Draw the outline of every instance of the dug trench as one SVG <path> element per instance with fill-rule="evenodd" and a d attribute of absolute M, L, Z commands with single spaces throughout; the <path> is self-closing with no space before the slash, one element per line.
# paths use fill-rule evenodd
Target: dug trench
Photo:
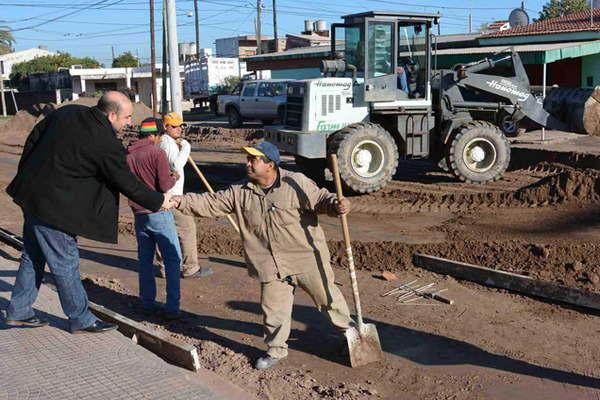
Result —
<path fill-rule="evenodd" d="M 202 364 L 264 399 L 329 399 L 408 398 L 439 399 L 507 398 L 516 391 L 538 398 L 581 398 L 600 389 L 597 316 L 575 309 L 426 272 L 412 265 L 412 254 L 420 252 L 522 274 L 594 292 L 600 292 L 599 194 L 598 171 L 544 162 L 529 168 L 509 172 L 505 180 L 483 188 L 449 181 L 441 172 L 426 172 L 424 177 L 394 181 L 385 191 L 352 199 L 355 208 L 350 217 L 355 261 L 357 266 L 365 316 L 377 325 L 386 355 L 384 362 L 357 370 L 350 369 L 347 359 L 337 353 L 338 342 L 324 318 L 311 308 L 311 300 L 299 291 L 295 308 L 289 358 L 277 370 L 262 372 L 252 369 L 252 362 L 263 350 L 258 283 L 245 276 L 241 241 L 224 219 L 198 219 L 198 250 L 217 273 L 205 282 L 183 282 L 193 293 L 183 293 L 185 320 L 168 324 L 156 318 L 147 323 L 199 348 Z M 457 302 L 452 306 L 403 306 L 379 295 L 400 283 L 415 279 L 449 289 L 447 294 Z M 130 310 L 136 295 L 136 279 L 119 280 L 119 287 L 106 283 L 106 279 L 94 274 L 86 282 L 92 299 L 138 319 L 145 319 Z M 338 219 L 324 217 L 320 220 L 325 230 L 338 284 L 351 305 L 351 295 Z M 244 174 L 238 169 L 241 160 L 232 155 L 231 166 L 221 169 L 210 161 L 211 152 L 196 153 L 212 181 L 238 181 Z M 122 216 L 120 226 L 122 237 L 133 242 L 133 226 L 129 218 Z M 394 283 L 378 279 L 383 271 L 394 272 L 400 279 Z"/>

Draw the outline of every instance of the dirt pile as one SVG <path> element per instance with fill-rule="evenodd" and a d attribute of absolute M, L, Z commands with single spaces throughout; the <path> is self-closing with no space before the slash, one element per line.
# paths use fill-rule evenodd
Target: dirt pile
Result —
<path fill-rule="evenodd" d="M 38 117 L 25 110 L 22 110 L 17 113 L 0 127 L 0 144 L 10 147 L 14 147 L 16 151 L 20 151 L 24 144 L 27 137 L 33 128 L 36 122 Z"/>
<path fill-rule="evenodd" d="M 201 144 L 209 143 L 211 144 L 215 143 L 218 144 L 220 143 L 228 145 L 245 145 L 248 143 L 253 143 L 263 138 L 265 132 L 261 129 L 231 129 L 219 127 L 190 127 L 186 136 L 188 137 L 191 142 Z"/>
<path fill-rule="evenodd" d="M 22 149 L 29 134 L 37 123 L 38 123 L 47 115 L 55 109 L 68 105 L 82 105 L 90 107 L 94 106 L 98 103 L 98 98 L 92 97 L 81 97 L 77 100 L 63 103 L 57 106 L 53 104 L 39 104 L 35 106 L 30 110 L 22 110 L 17 113 L 10 120 L 3 122 L 0 126 L 0 151 L 15 154 L 21 154 Z M 143 103 L 136 103 L 133 108 L 132 125 L 139 125 L 143 119 L 147 118 L 152 116 L 152 110 Z"/>
<path fill-rule="evenodd" d="M 600 282 L 598 278 L 600 271 L 600 244 L 592 243 L 545 245 L 516 240 L 494 242 L 464 241 L 417 245 L 413 245 L 395 242 L 353 242 L 354 256 L 357 268 L 373 271 L 381 271 L 385 270 L 396 272 L 412 268 L 412 257 L 414 253 L 423 253 L 435 256 L 526 275 L 539 279 L 600 292 Z M 343 242 L 331 241 L 328 244 L 332 257 L 332 264 L 347 268 Z"/>
<path fill-rule="evenodd" d="M 555 171 L 548 176 L 543 177 L 536 182 L 513 191 L 502 191 L 474 193 L 464 192 L 437 192 L 413 191 L 402 189 L 391 190 L 372 195 L 353 198 L 354 211 L 359 212 L 380 214 L 410 212 L 432 212 L 444 210 L 457 211 L 469 211 L 481 208 L 512 207 L 536 207 L 573 202 L 584 204 L 596 203 L 600 201 L 600 172 L 590 169 L 577 169 L 564 166 L 555 166 L 545 168 Z"/>
<path fill-rule="evenodd" d="M 560 203 L 570 201 L 575 201 L 581 203 L 594 203 L 600 201 L 600 172 L 592 170 L 579 170 L 571 169 L 542 179 L 537 183 L 521 189 L 512 196 L 514 200 L 529 204 Z"/>

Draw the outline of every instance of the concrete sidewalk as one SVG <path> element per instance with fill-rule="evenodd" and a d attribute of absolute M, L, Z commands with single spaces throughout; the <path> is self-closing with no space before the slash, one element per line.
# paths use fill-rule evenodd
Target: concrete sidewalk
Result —
<path fill-rule="evenodd" d="M 116 331 L 98 334 L 72 334 L 67 331 L 67 321 L 61 309 L 57 293 L 42 284 L 34 309 L 37 315 L 49 321 L 51 326 L 40 328 L 17 328 L 7 329 L 3 322 L 4 318 L 0 319 L 0 400 L 33 399 L 61 400 L 78 399 L 201 399 L 206 400 L 229 399 L 251 399 L 251 396 L 207 370 L 194 373 L 169 364 L 160 358 Z M 6 310 L 17 271 L 18 263 L 0 257 L 0 309 Z"/>

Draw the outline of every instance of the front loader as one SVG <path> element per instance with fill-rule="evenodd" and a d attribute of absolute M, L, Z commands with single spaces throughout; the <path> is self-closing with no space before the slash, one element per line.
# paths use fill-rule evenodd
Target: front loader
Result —
<path fill-rule="evenodd" d="M 501 178 L 510 161 L 510 146 L 499 125 L 503 121 L 516 123 L 526 117 L 543 126 L 559 128 L 563 125 L 545 112 L 540 101 L 531 94 L 528 80 L 519 55 L 514 52 L 500 53 L 479 62 L 457 66 L 451 70 L 433 71 L 431 27 L 438 22 L 440 15 L 384 12 L 368 12 L 343 16 L 344 23 L 331 25 L 332 45 L 330 58 L 321 62 L 322 77 L 289 83 L 284 125 L 267 131 L 266 139 L 277 145 L 280 150 L 294 155 L 298 166 L 308 175 L 318 181 L 323 179 L 328 154 L 337 154 L 340 175 L 345 186 L 357 193 L 369 193 L 383 188 L 396 173 L 399 157 L 406 159 L 430 159 L 465 182 L 481 184 Z M 343 30 L 343 48 L 335 36 Z"/>

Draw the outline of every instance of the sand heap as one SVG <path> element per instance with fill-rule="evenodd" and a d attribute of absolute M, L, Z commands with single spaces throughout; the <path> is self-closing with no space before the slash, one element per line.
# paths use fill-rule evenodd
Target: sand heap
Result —
<path fill-rule="evenodd" d="M 99 98 L 91 97 L 81 97 L 75 101 L 65 102 L 57 106 L 53 104 L 39 104 L 34 106 L 29 110 L 21 110 L 10 119 L 0 125 L 0 152 L 4 152 L 16 154 L 21 154 L 22 149 L 29 134 L 37 123 L 38 123 L 54 109 L 73 104 L 91 107 L 97 104 Z M 147 118 L 152 116 L 152 110 L 143 103 L 136 103 L 133 108 L 132 125 L 139 125 L 143 119 Z"/>

